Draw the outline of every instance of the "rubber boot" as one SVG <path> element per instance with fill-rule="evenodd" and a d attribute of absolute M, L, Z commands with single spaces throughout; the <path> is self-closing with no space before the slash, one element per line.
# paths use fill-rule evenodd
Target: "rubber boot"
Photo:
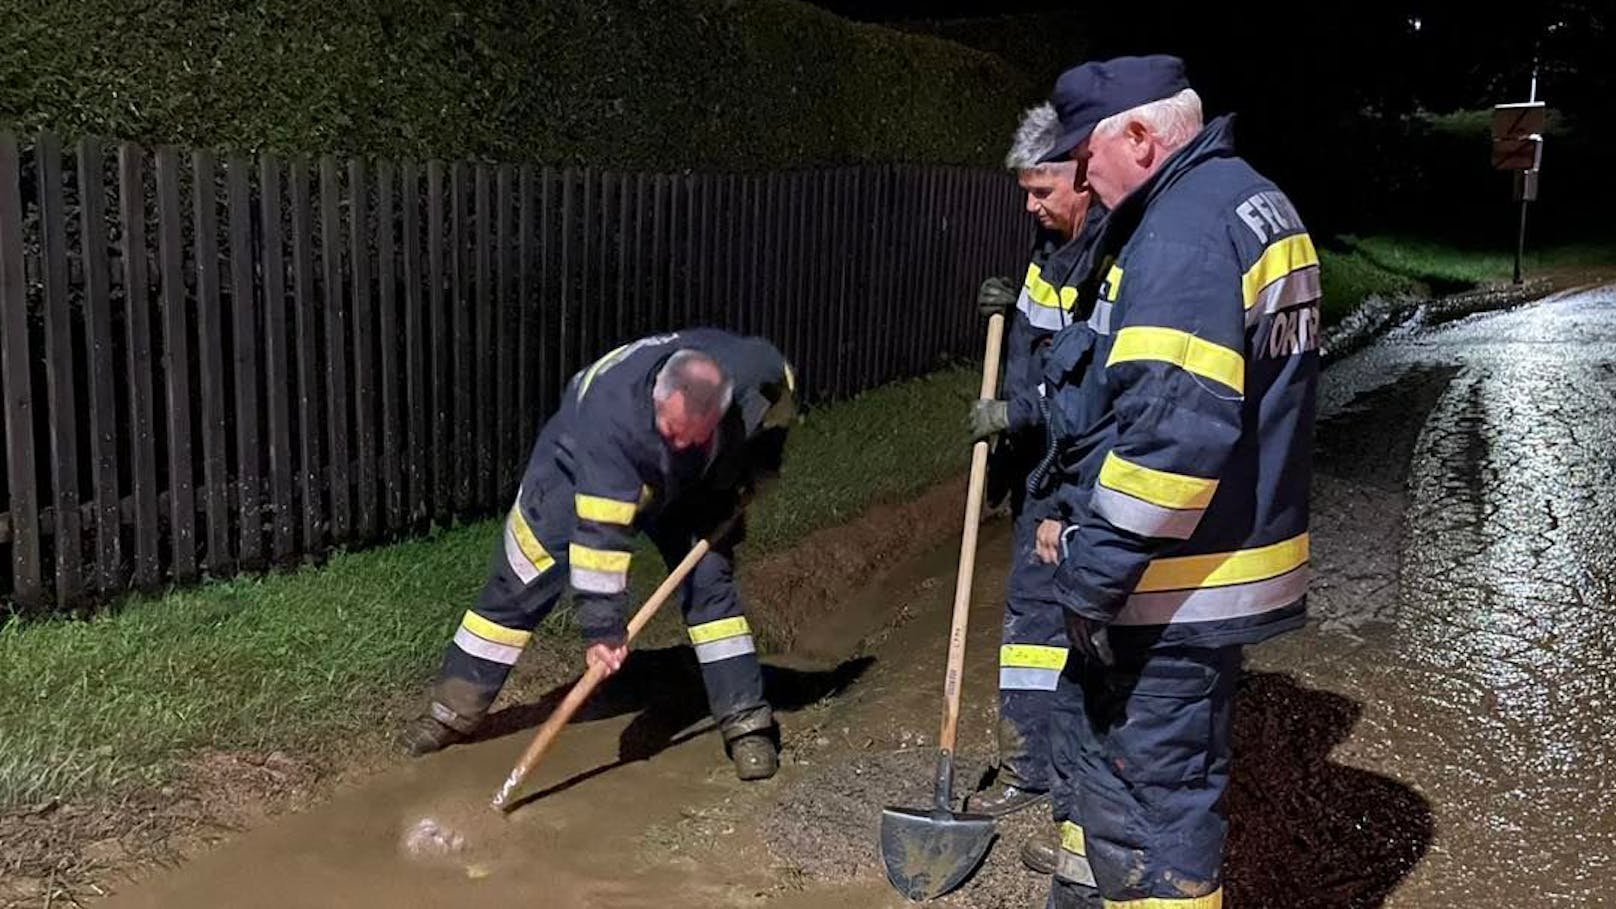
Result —
<path fill-rule="evenodd" d="M 1047 791 L 1025 789 L 1011 784 L 1001 784 L 969 797 L 966 808 L 969 812 L 996 817 L 1002 817 L 1046 801 L 1050 797 Z"/>
<path fill-rule="evenodd" d="M 1053 874 L 1057 866 L 1060 847 L 1060 837 L 1059 828 L 1051 828 L 1029 837 L 1022 845 L 1019 854 L 1024 865 L 1031 870 L 1043 874 Z"/>
<path fill-rule="evenodd" d="M 412 758 L 432 753 L 464 740 L 468 736 L 459 730 L 443 723 L 429 713 L 418 717 L 407 725 L 399 735 L 399 744 Z"/>
<path fill-rule="evenodd" d="M 767 779 L 775 775 L 779 766 L 778 752 L 771 737 L 765 733 L 759 732 L 742 736 L 729 743 L 729 752 L 739 778 L 744 781 L 753 781 Z"/>
<path fill-rule="evenodd" d="M 1103 909 L 1104 902 L 1096 888 L 1085 886 L 1056 878 L 1052 878 L 1050 890 L 1045 909 Z"/>

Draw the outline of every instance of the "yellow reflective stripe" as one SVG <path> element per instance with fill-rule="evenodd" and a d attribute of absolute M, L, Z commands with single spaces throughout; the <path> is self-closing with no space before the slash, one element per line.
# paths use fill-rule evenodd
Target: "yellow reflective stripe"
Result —
<path fill-rule="evenodd" d="M 1076 288 L 1068 287 L 1057 288 L 1042 277 L 1040 267 L 1035 263 L 1029 265 L 1028 273 L 1024 287 L 1028 296 L 1034 303 L 1047 308 L 1069 310 L 1075 305 L 1078 292 Z"/>
<path fill-rule="evenodd" d="M 587 371 L 581 381 L 578 396 L 581 398 L 598 373 L 613 363 L 618 356 L 631 345 L 624 344 L 613 349 L 593 363 Z"/>
<path fill-rule="evenodd" d="M 692 643 L 698 645 L 751 633 L 749 624 L 743 615 L 692 626 L 687 630 Z"/>
<path fill-rule="evenodd" d="M 1061 826 L 1061 850 L 1082 856 L 1086 856 L 1086 846 L 1083 829 L 1076 823 L 1069 821 L 1064 821 Z"/>
<path fill-rule="evenodd" d="M 1241 353 L 1176 329 L 1158 327 L 1133 326 L 1124 328 L 1118 333 L 1107 362 L 1108 367 L 1124 362 L 1146 360 L 1166 362 L 1208 379 L 1218 382 L 1243 394 L 1245 363 Z"/>
<path fill-rule="evenodd" d="M 495 623 L 468 610 L 464 615 L 461 626 L 472 633 L 485 640 L 512 647 L 524 647 L 531 638 L 531 632 L 506 627 Z"/>
<path fill-rule="evenodd" d="M 1223 905 L 1222 891 L 1221 887 L 1211 893 L 1204 896 L 1189 898 L 1150 898 L 1120 901 L 1107 899 L 1103 901 L 1106 909 L 1220 909 Z"/>
<path fill-rule="evenodd" d="M 784 366 L 784 378 L 788 391 L 795 393 L 796 389 L 796 373 L 788 362 Z"/>
<path fill-rule="evenodd" d="M 575 495 L 575 505 L 578 518 L 597 522 L 627 526 L 632 524 L 636 513 L 638 502 L 628 502 L 579 493 Z"/>
<path fill-rule="evenodd" d="M 1181 509 L 1205 509 L 1211 501 L 1218 485 L 1218 480 L 1160 471 L 1131 462 L 1109 451 L 1099 474 L 1100 484 L 1164 508 Z"/>
<path fill-rule="evenodd" d="M 1000 660 L 1000 667 L 1047 669 L 1059 670 L 1064 667 L 1067 657 L 1067 648 L 1057 646 L 1022 644 L 1001 645 Z"/>
<path fill-rule="evenodd" d="M 1156 559 L 1151 562 L 1135 589 L 1134 593 L 1215 587 L 1248 583 L 1279 576 L 1300 567 L 1309 560 L 1309 535 L 1304 533 L 1295 537 L 1263 547 L 1219 553 Z"/>
<path fill-rule="evenodd" d="M 1107 274 L 1104 286 L 1105 299 L 1110 302 L 1115 302 L 1118 298 L 1120 291 L 1120 285 L 1124 275 L 1124 270 L 1113 264 Z"/>
<path fill-rule="evenodd" d="M 1317 252 L 1308 234 L 1302 233 L 1282 238 L 1269 245 L 1258 260 L 1243 276 L 1244 308 L 1249 309 L 1255 305 L 1263 288 L 1295 271 L 1319 264 Z"/>
<path fill-rule="evenodd" d="M 569 559 L 573 567 L 594 571 L 619 573 L 628 571 L 632 556 L 630 552 L 611 551 L 595 549 L 572 542 L 569 546 Z"/>
<path fill-rule="evenodd" d="M 537 572 L 542 573 L 554 566 L 554 560 L 541 544 L 522 513 L 519 503 L 511 509 L 508 518 L 508 523 L 523 555 Z"/>

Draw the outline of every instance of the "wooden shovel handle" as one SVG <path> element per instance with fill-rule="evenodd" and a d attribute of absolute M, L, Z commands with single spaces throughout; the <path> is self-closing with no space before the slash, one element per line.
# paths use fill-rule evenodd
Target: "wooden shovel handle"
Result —
<path fill-rule="evenodd" d="M 979 523 L 985 483 L 989 445 L 985 439 L 973 445 L 972 459 L 964 521 L 964 527 L 955 592 L 945 684 L 945 703 L 939 745 L 941 751 L 952 754 L 955 747 L 961 695 L 963 665 Z M 992 400 L 996 393 L 1004 316 L 996 312 L 990 318 L 980 393 L 980 400 Z"/>
<path fill-rule="evenodd" d="M 572 688 L 558 707 L 541 726 L 492 801 L 492 807 L 503 812 L 512 807 L 511 796 L 542 759 L 561 731 L 606 676 L 605 666 L 597 664 L 589 667 L 585 674 Z M 711 548 L 713 540 L 721 538 L 734 522 L 733 516 L 710 536 L 697 542 L 639 609 L 628 623 L 627 641 L 633 640 Z"/>

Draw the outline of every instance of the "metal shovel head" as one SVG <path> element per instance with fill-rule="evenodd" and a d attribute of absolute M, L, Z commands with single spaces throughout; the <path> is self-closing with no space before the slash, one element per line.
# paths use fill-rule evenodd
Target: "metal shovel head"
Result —
<path fill-rule="evenodd" d="M 982 861 L 994 837 L 994 818 L 985 815 L 960 813 L 935 809 L 929 810 L 889 807 L 882 811 L 880 842 L 888 879 L 897 890 L 911 900 L 928 900 L 947 893 L 963 882 Z"/>

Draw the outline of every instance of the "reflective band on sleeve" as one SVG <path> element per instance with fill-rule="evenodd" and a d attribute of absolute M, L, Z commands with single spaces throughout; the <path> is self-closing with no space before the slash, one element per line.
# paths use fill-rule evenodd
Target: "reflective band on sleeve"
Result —
<path fill-rule="evenodd" d="M 1092 868 L 1087 858 L 1082 829 L 1068 820 L 1061 825 L 1061 848 L 1057 855 L 1055 875 L 1063 880 L 1091 887 L 1095 886 L 1095 880 Z"/>
<path fill-rule="evenodd" d="M 1144 536 L 1187 540 L 1193 533 L 1206 509 L 1172 509 L 1156 505 L 1103 486 L 1096 486 L 1091 497 L 1091 506 L 1094 512 L 1116 527 Z"/>
<path fill-rule="evenodd" d="M 1106 899 L 1103 904 L 1108 909 L 1222 909 L 1223 903 L 1221 887 L 1211 893 L 1201 897 L 1183 898 L 1149 898 L 1134 900 L 1118 901 Z"/>
<path fill-rule="evenodd" d="M 524 517 L 519 503 L 513 507 L 508 515 L 504 535 L 507 563 L 525 586 L 554 566 L 554 560 L 539 542 L 531 527 Z"/>
<path fill-rule="evenodd" d="M 1045 645 L 1023 644 L 1007 644 L 1000 647 L 1000 667 L 1018 667 L 1061 670 L 1065 665 L 1068 651 L 1065 647 Z"/>
<path fill-rule="evenodd" d="M 639 503 L 618 500 L 579 493 L 575 495 L 575 506 L 578 519 L 623 526 L 632 525 Z"/>
<path fill-rule="evenodd" d="M 1314 265 L 1299 269 L 1272 282 L 1260 291 L 1257 300 L 1246 310 L 1246 322 L 1248 326 L 1254 324 L 1264 315 L 1282 311 L 1318 300 L 1322 297 L 1320 266 Z"/>
<path fill-rule="evenodd" d="M 620 593 L 627 589 L 627 571 L 617 572 L 593 570 L 573 565 L 570 571 L 570 583 L 575 590 L 588 593 L 607 595 Z"/>
<path fill-rule="evenodd" d="M 1113 302 L 1117 300 L 1120 294 L 1120 288 L 1124 275 L 1124 270 L 1113 264 L 1108 271 L 1105 281 L 1101 288 L 1101 297 L 1104 301 Z"/>
<path fill-rule="evenodd" d="M 1057 287 L 1043 278 L 1040 267 L 1035 263 L 1029 266 L 1024 289 L 1026 297 L 1037 306 L 1053 310 L 1071 310 L 1076 302 L 1078 291 L 1072 287 Z"/>
<path fill-rule="evenodd" d="M 467 611 L 454 637 L 454 643 L 463 651 L 473 656 L 507 665 L 514 665 L 531 637 L 531 632 L 502 626 L 472 612 Z"/>
<path fill-rule="evenodd" d="M 1176 329 L 1146 326 L 1129 326 L 1118 332 L 1107 363 L 1107 367 L 1130 361 L 1157 361 L 1172 364 L 1201 377 L 1218 382 L 1243 395 L 1245 362 L 1241 353 Z"/>
<path fill-rule="evenodd" d="M 1091 330 L 1101 335 L 1111 335 L 1111 321 L 1114 305 L 1111 301 L 1099 300 L 1096 304 L 1087 323 Z"/>
<path fill-rule="evenodd" d="M 1262 547 L 1227 552 L 1156 559 L 1152 561 L 1135 587 L 1135 593 L 1214 587 L 1246 583 L 1279 576 L 1305 564 L 1309 554 L 1309 535 L 1304 533 L 1295 537 Z"/>
<path fill-rule="evenodd" d="M 1264 289 L 1290 274 L 1311 267 L 1316 268 L 1319 264 L 1318 256 L 1309 235 L 1303 233 L 1289 236 L 1271 243 L 1252 267 L 1246 271 L 1242 278 L 1244 305 L 1248 311 L 1260 301 Z"/>
<path fill-rule="evenodd" d="M 1127 460 L 1113 451 L 1107 453 L 1098 478 L 1102 485 L 1165 508 L 1184 509 L 1204 509 L 1212 500 L 1218 485 L 1218 480 L 1158 470 Z"/>
<path fill-rule="evenodd" d="M 749 624 L 744 616 L 736 616 L 692 626 L 687 629 L 699 662 L 704 664 L 716 662 L 755 652 L 755 643 L 750 630 Z"/>
<path fill-rule="evenodd" d="M 1301 566 L 1278 577 L 1240 584 L 1185 590 L 1139 593 L 1130 595 L 1114 622 L 1120 625 L 1157 625 L 1230 620 L 1282 609 L 1296 602 L 1306 593 L 1310 576 L 1309 567 Z"/>
<path fill-rule="evenodd" d="M 1054 669 L 1021 668 L 1000 666 L 999 689 L 1003 691 L 1056 691 L 1061 671 Z"/>

